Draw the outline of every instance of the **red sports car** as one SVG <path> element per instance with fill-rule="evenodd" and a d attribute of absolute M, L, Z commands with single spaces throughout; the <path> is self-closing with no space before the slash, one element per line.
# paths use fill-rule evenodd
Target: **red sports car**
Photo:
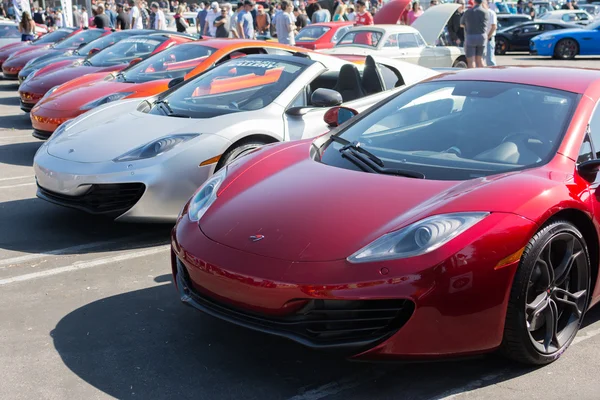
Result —
<path fill-rule="evenodd" d="M 329 22 L 327 23 L 317 23 L 309 25 L 302 29 L 295 37 L 296 45 L 297 46 L 312 50 L 326 49 L 333 48 L 338 41 L 353 27 L 353 22 Z"/>
<path fill-rule="evenodd" d="M 2 71 L 5 79 L 10 79 L 14 80 L 18 79 L 18 74 L 27 62 L 41 56 L 54 52 L 65 52 L 70 50 L 74 50 L 83 45 L 102 36 L 112 33 L 112 29 L 83 29 L 54 45 L 50 46 L 44 46 L 31 51 L 28 49 L 21 50 L 13 54 L 4 61 L 2 65 Z"/>
<path fill-rule="evenodd" d="M 90 109 L 109 102 L 122 99 L 153 96 L 168 89 L 169 82 L 175 78 L 187 78 L 195 76 L 216 64 L 235 58 L 251 54 L 278 54 L 282 52 L 293 53 L 299 49 L 274 42 L 237 39 L 209 39 L 178 45 L 153 56 L 142 62 L 117 74 L 100 73 L 87 75 L 72 80 L 58 88 L 35 105 L 30 114 L 35 137 L 43 139 L 49 137 L 59 125 L 82 114 Z"/>
<path fill-rule="evenodd" d="M 128 66 L 136 64 L 148 57 L 176 44 L 188 42 L 195 39 L 190 37 L 177 34 L 156 33 L 155 34 L 136 36 L 122 40 L 115 44 L 91 56 L 75 65 L 69 60 L 54 63 L 39 70 L 31 77 L 23 82 L 19 88 L 19 94 L 21 98 L 21 107 L 23 111 L 29 112 L 38 101 L 49 91 L 71 80 L 84 75 L 101 72 L 105 73 L 122 70 Z"/>
<path fill-rule="evenodd" d="M 200 188 L 184 208 L 172 233 L 172 270 L 182 302 L 236 324 L 288 338 L 314 348 L 346 349 L 356 359 L 373 360 L 466 356 L 498 350 L 517 361 L 541 365 L 557 359 L 574 339 L 587 309 L 600 300 L 599 269 L 600 200 L 595 194 L 600 178 L 600 114 L 600 71 L 528 67 L 504 67 L 449 72 L 405 89 L 369 111 L 345 122 L 354 112 L 336 107 L 325 118 L 340 127 L 316 139 L 266 146 L 252 152 L 220 170 Z"/>
<path fill-rule="evenodd" d="M 19 42 L 10 44 L 0 47 L 0 66 L 12 55 L 18 52 L 24 52 L 50 46 L 77 32 L 74 28 L 62 28 L 45 35 L 31 42 Z"/>

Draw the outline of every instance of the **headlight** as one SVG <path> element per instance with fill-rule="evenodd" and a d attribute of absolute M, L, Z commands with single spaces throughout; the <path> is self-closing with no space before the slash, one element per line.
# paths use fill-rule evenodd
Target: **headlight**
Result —
<path fill-rule="evenodd" d="M 132 161 L 151 158 L 167 152 L 180 144 L 200 135 L 198 134 L 179 134 L 175 135 L 171 135 L 160 138 L 137 148 L 114 159 L 115 162 Z"/>
<path fill-rule="evenodd" d="M 41 102 L 51 95 L 51 94 L 57 90 L 60 85 L 58 85 L 53 87 L 45 93 L 43 97 L 38 101 Z"/>
<path fill-rule="evenodd" d="M 222 168 L 203 184 L 194 195 L 189 203 L 188 214 L 189 219 L 194 222 L 199 221 L 200 219 L 217 198 L 217 191 L 227 175 L 226 168 Z"/>
<path fill-rule="evenodd" d="M 93 101 L 82 106 L 82 109 L 87 110 L 118 100 L 119 100 L 133 93 L 134 92 L 118 92 L 101 98 Z"/>
<path fill-rule="evenodd" d="M 63 53 L 64 56 L 69 56 L 73 55 L 74 51 L 75 50 L 69 50 Z"/>
<path fill-rule="evenodd" d="M 62 134 L 65 132 L 69 125 L 71 125 L 74 121 L 74 119 L 70 119 L 72 120 L 69 120 L 60 125 L 53 133 L 48 141 L 53 140 L 57 138 Z"/>
<path fill-rule="evenodd" d="M 553 40 L 556 38 L 553 36 L 542 36 L 544 37 L 540 37 L 539 40 Z"/>
<path fill-rule="evenodd" d="M 437 215 L 419 221 L 399 230 L 386 234 L 347 258 L 350 263 L 358 263 L 407 258 L 424 254 L 432 251 L 440 247 L 490 214 L 486 212 L 472 212 L 470 213 L 457 213 Z"/>

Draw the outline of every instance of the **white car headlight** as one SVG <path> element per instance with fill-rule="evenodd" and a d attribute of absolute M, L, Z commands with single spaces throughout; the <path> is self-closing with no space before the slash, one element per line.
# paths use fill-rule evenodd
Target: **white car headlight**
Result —
<path fill-rule="evenodd" d="M 60 85 L 57 85 L 48 90 L 44 95 L 39 101 L 40 102 L 41 102 L 51 95 L 51 94 L 57 90 Z M 27 80 L 26 78 L 25 82 Z"/>
<path fill-rule="evenodd" d="M 424 254 L 435 250 L 477 223 L 487 216 L 489 212 L 466 212 L 462 213 L 443 214 L 432 216 L 412 224 L 399 230 L 384 235 L 350 256 L 347 260 L 352 263 L 358 263 L 380 261 L 406 258 Z"/>
<path fill-rule="evenodd" d="M 118 162 L 132 161 L 144 159 L 152 158 L 169 151 L 178 145 L 196 137 L 200 134 L 177 134 L 175 135 L 171 135 L 160 138 L 134 149 L 114 159 L 113 161 Z"/>
<path fill-rule="evenodd" d="M 93 101 L 86 104 L 82 106 L 82 110 L 87 110 L 115 101 L 122 99 L 127 96 L 134 92 L 117 92 Z"/>
<path fill-rule="evenodd" d="M 74 122 L 74 118 L 65 122 L 58 126 L 58 127 L 52 134 L 50 138 L 46 143 L 51 142 L 49 141 L 54 140 L 57 138 L 62 134 L 63 134 L 68 127 L 70 125 Z"/>
<path fill-rule="evenodd" d="M 219 188 L 227 175 L 227 171 L 226 167 L 218 171 L 199 188 L 190 201 L 188 209 L 188 216 L 191 221 L 196 222 L 202 217 L 217 198 L 217 193 Z"/>

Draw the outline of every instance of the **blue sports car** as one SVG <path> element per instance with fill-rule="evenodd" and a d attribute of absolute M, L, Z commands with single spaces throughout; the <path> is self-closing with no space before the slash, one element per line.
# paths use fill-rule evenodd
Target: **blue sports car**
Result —
<path fill-rule="evenodd" d="M 572 59 L 577 55 L 600 55 L 600 21 L 589 24 L 581 29 L 566 29 L 539 34 L 530 40 L 530 54 L 545 56 L 550 56 L 561 59 Z"/>

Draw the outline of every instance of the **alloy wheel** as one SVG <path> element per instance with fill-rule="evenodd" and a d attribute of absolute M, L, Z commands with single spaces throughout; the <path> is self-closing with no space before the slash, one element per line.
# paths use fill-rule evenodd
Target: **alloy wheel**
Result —
<path fill-rule="evenodd" d="M 558 56 L 563 59 L 573 59 L 577 55 L 578 49 L 578 45 L 574 40 L 570 39 L 565 39 L 558 43 L 556 51 Z"/>
<path fill-rule="evenodd" d="M 569 232 L 562 232 L 550 238 L 545 245 L 536 260 L 529 279 L 526 295 L 525 318 L 530 340 L 536 349 L 542 354 L 552 354 L 557 352 L 575 336 L 583 318 L 587 303 L 590 279 L 586 255 L 583 245 L 579 238 Z"/>

